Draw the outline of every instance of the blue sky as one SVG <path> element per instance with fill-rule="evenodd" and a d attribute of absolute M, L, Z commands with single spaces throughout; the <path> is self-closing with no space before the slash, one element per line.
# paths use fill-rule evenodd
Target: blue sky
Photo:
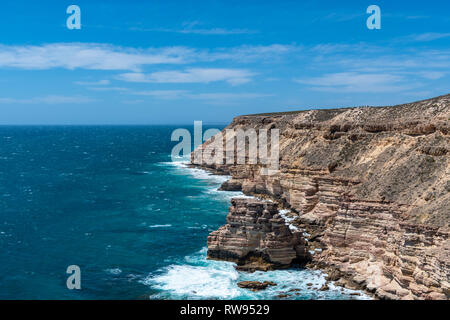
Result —
<path fill-rule="evenodd" d="M 334 1 L 330 0 L 310 1 L 198 1 L 117 1 L 109 0 L 39 1 L 7 0 L 0 3 L 0 124 L 188 124 L 200 119 L 207 123 L 228 123 L 235 115 L 266 112 L 365 105 L 388 105 L 418 100 L 449 93 L 450 73 L 450 1 L 444 1 Z M 81 9 L 81 30 L 68 30 L 66 26 L 66 7 L 76 3 Z M 381 30 L 368 30 L 366 8 L 373 3 L 381 8 Z"/>

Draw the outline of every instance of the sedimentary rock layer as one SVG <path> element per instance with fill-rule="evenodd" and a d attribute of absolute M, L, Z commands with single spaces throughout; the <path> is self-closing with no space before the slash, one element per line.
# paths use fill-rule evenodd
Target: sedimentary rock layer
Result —
<path fill-rule="evenodd" d="M 381 298 L 449 299 L 450 293 L 450 243 L 448 238 L 450 217 L 450 137 L 450 94 L 425 101 L 390 107 L 367 107 L 327 110 L 317 110 L 244 116 L 237 117 L 226 129 L 280 129 L 280 170 L 274 175 L 261 175 L 261 164 L 225 164 L 225 154 L 223 164 L 200 165 L 215 172 L 230 174 L 233 178 L 223 185 L 222 189 L 241 190 L 247 194 L 268 197 L 293 211 L 298 217 L 294 222 L 310 234 L 309 245 L 322 248 L 312 256 L 312 266 L 335 270 L 349 286 L 361 286 Z M 248 253 L 248 244 L 243 242 L 235 244 Z M 277 255 L 279 262 L 284 259 Z"/>
<path fill-rule="evenodd" d="M 235 261 L 240 265 L 241 269 L 270 269 L 290 266 L 292 262 L 306 260 L 306 254 L 305 246 L 302 240 L 299 232 L 292 232 L 286 224 L 284 219 L 278 213 L 277 203 L 262 200 L 243 198 L 234 198 L 227 217 L 227 224 L 221 227 L 216 231 L 212 232 L 208 237 L 208 257 L 211 258 Z"/>

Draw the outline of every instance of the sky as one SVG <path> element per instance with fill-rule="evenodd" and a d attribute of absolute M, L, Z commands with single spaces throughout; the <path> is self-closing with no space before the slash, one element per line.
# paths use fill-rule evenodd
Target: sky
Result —
<path fill-rule="evenodd" d="M 42 124 L 192 124 L 195 119 L 212 124 L 230 122 L 233 117 L 244 114 L 368 105 L 379 106 L 410 102 L 450 93 L 450 1 L 387 1 L 283 0 L 169 1 L 62 0 L 46 1 L 3 0 L 0 4 L 0 125 Z M 74 3 L 81 9 L 81 29 L 68 29 L 66 8 Z M 368 29 L 366 22 L 370 15 L 366 11 L 370 5 L 378 5 L 381 11 L 381 29 Z"/>

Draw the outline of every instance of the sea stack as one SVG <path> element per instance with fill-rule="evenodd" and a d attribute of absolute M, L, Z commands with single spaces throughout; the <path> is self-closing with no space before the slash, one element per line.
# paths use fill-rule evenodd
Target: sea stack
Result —
<path fill-rule="evenodd" d="M 229 209 L 229 213 L 226 220 L 227 224 L 208 235 L 208 258 L 238 262 L 238 269 L 250 271 L 259 270 L 268 270 L 278 268 L 285 268 L 296 262 L 305 262 L 307 258 L 306 250 L 300 232 L 291 231 L 284 220 L 278 213 L 278 207 L 276 203 L 263 200 L 244 198 L 233 198 L 231 201 L 232 205 Z"/>

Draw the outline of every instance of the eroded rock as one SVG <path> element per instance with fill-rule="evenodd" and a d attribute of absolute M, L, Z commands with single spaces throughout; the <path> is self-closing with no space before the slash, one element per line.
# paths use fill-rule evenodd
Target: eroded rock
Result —
<path fill-rule="evenodd" d="M 269 281 L 260 282 L 258 281 L 242 281 L 237 283 L 237 284 L 240 288 L 244 288 L 248 289 L 252 291 L 258 291 L 266 289 L 269 286 L 276 286 L 276 283 Z"/>
<path fill-rule="evenodd" d="M 210 234 L 207 241 L 209 258 L 232 261 L 237 262 L 240 270 L 252 271 L 257 270 L 266 270 L 289 267 L 292 263 L 306 261 L 308 256 L 300 232 L 294 232 L 286 225 L 285 221 L 278 213 L 278 207 L 276 203 L 262 200 L 243 198 L 234 198 L 227 217 L 227 224 Z"/>
<path fill-rule="evenodd" d="M 450 94 L 436 98 L 392 107 L 373 108 L 369 107 L 303 111 L 295 113 L 237 116 L 226 129 L 266 129 L 274 126 L 280 130 L 280 169 L 277 174 L 266 176 L 260 174 L 262 166 L 257 164 L 210 165 L 208 169 L 233 176 L 228 188 L 237 189 L 239 185 L 245 194 L 263 195 L 281 203 L 298 214 L 297 221 L 313 236 L 309 250 L 313 251 L 310 265 L 327 270 L 338 270 L 337 282 L 348 287 L 363 288 L 384 299 L 448 299 L 450 295 L 450 243 L 449 239 L 450 213 L 450 158 L 447 153 L 450 148 Z M 228 224 L 212 234 L 208 240 L 212 257 L 241 261 L 253 252 L 258 254 L 252 264 L 267 263 L 260 268 L 271 268 L 267 260 L 286 265 L 295 258 L 292 239 L 274 231 L 269 217 L 259 223 L 257 217 L 266 209 L 272 217 L 277 213 L 268 207 L 255 211 L 254 204 L 232 205 Z M 315 251 L 318 244 L 322 251 Z"/>

